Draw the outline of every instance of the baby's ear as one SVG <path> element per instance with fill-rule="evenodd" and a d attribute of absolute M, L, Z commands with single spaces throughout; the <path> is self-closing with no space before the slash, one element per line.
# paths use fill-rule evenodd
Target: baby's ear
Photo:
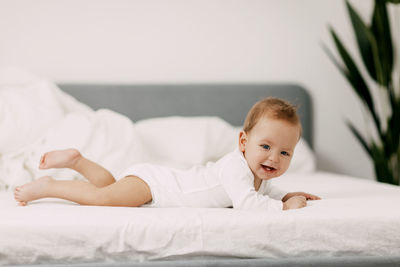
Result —
<path fill-rule="evenodd" d="M 245 147 L 247 143 L 248 139 L 248 138 L 247 134 L 243 131 L 242 130 L 239 134 L 239 149 L 242 153 L 243 152 L 245 151 Z"/>

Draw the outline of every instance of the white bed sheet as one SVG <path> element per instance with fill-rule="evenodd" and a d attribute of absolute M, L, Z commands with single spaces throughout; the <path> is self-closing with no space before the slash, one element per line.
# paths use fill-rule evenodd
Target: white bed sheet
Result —
<path fill-rule="evenodd" d="M 214 256 L 270 258 L 319 256 L 392 256 L 400 254 L 400 188 L 367 180 L 327 173 L 318 172 L 313 174 L 293 175 L 275 179 L 275 184 L 291 191 L 301 190 L 319 195 L 324 199 L 318 201 L 308 202 L 308 206 L 302 209 L 279 212 L 240 211 L 231 209 L 149 208 L 98 207 L 80 206 L 63 200 L 45 199 L 36 201 L 25 207 L 17 206 L 10 192 L 0 192 L 0 264 L 95 262 L 145 261 L 152 260 L 190 258 L 201 256 Z"/>

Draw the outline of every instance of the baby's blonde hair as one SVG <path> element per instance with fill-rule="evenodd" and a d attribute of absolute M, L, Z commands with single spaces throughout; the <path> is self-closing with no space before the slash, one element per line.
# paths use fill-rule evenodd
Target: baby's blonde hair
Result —
<path fill-rule="evenodd" d="M 266 116 L 270 118 L 282 120 L 286 121 L 292 124 L 298 124 L 300 128 L 300 136 L 301 134 L 301 126 L 300 119 L 297 113 L 297 106 L 293 105 L 287 101 L 279 98 L 273 97 L 267 97 L 257 102 L 253 106 L 249 111 L 244 122 L 243 130 L 248 134 L 262 117 Z"/>

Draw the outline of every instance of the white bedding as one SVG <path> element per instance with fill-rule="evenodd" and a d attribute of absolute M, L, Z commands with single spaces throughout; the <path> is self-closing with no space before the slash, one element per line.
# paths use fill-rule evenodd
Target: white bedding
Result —
<path fill-rule="evenodd" d="M 66 201 L 47 199 L 36 201 L 25 207 L 17 206 L 10 192 L 0 192 L 0 264 L 89 262 L 90 261 L 115 262 L 131 260 L 140 261 L 163 259 L 190 258 L 201 256 L 264 257 L 276 258 L 285 257 L 330 256 L 392 256 L 400 254 L 400 191 L 399 187 L 328 173 L 317 172 L 309 175 L 293 175 L 275 179 L 275 184 L 291 190 L 303 190 L 320 195 L 324 199 L 319 201 L 309 201 L 307 208 L 278 212 L 269 212 L 241 211 L 230 209 L 201 209 L 171 208 L 167 209 L 99 207 L 80 206 Z"/>
<path fill-rule="evenodd" d="M 241 211 L 230 209 L 170 209 L 95 207 L 81 206 L 62 200 L 46 199 L 33 202 L 24 208 L 17 205 L 12 196 L 12 188 L 44 175 L 51 175 L 58 179 L 83 179 L 76 173 L 66 169 L 38 170 L 37 165 L 42 153 L 49 150 L 70 147 L 76 147 L 86 156 L 109 169 L 114 175 L 134 162 L 150 162 L 184 168 L 214 160 L 234 149 L 237 142 L 238 129 L 215 117 L 184 118 L 180 117 L 158 118 L 137 122 L 132 122 L 124 116 L 109 110 L 94 111 L 61 91 L 52 83 L 27 74 L 6 75 L 0 72 L 0 264 L 91 262 L 114 262 L 130 260 L 138 261 L 202 256 L 264 257 L 277 258 L 281 257 L 363 255 L 387 256 L 400 254 L 400 191 L 398 187 L 327 173 L 315 173 L 315 159 L 304 140 L 300 140 L 287 174 L 274 180 L 275 184 L 289 191 L 304 191 L 319 195 L 324 200 L 311 202 L 304 209 L 276 212 Z"/>

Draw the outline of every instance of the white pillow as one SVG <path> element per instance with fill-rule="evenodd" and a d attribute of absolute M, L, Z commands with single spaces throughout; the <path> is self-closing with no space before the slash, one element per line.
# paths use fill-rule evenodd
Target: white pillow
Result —
<path fill-rule="evenodd" d="M 289 167 L 286 173 L 290 174 L 291 173 L 307 173 L 316 171 L 316 162 L 314 154 L 305 139 L 301 138 L 295 148 L 295 150 Z"/>
<path fill-rule="evenodd" d="M 137 143 L 140 143 L 142 147 L 141 151 L 142 155 L 140 160 L 144 162 L 150 162 L 173 167 L 182 168 L 188 168 L 198 164 L 204 164 L 209 161 L 215 161 L 234 149 L 237 139 L 235 128 L 225 121 L 217 117 L 188 117 L 172 116 L 174 117 L 155 118 L 138 121 L 134 125 L 135 132 L 138 137 Z"/>
<path fill-rule="evenodd" d="M 215 161 L 237 148 L 239 135 L 243 127 L 234 127 L 225 121 L 218 117 L 188 117 L 172 116 L 174 117 L 155 118 L 138 121 L 134 125 L 135 132 L 138 137 L 137 143 L 141 145 L 141 156 L 140 161 L 145 162 L 150 162 L 173 167 L 184 168 L 189 168 L 194 165 L 199 164 L 204 164 L 209 161 Z M 295 149 L 291 164 L 287 172 L 289 173 L 298 172 L 311 172 L 315 170 L 315 162 L 314 155 L 304 139 L 301 138 Z"/>

